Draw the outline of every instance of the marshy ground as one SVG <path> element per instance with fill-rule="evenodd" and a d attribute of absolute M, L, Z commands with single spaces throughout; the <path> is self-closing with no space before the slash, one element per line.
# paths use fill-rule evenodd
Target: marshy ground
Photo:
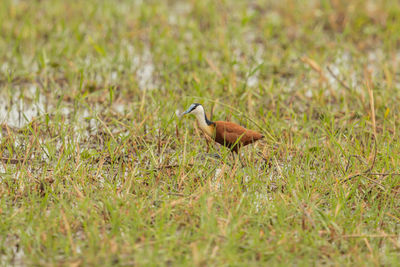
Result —
<path fill-rule="evenodd" d="M 3 265 L 160 265 L 235 266 L 332 264 L 337 265 L 397 265 L 400 259 L 400 143 L 399 139 L 400 59 L 400 8 L 396 0 L 378 1 L 164 1 L 60 1 L 2 0 L 0 11 L 0 261 Z M 178 119 L 177 114 L 194 102 L 201 102 L 216 120 L 230 120 L 267 135 L 264 140 L 241 150 L 245 167 L 232 164 L 229 151 L 206 140 L 196 126 L 194 119 Z M 219 152 L 222 158 L 208 156 Z"/>

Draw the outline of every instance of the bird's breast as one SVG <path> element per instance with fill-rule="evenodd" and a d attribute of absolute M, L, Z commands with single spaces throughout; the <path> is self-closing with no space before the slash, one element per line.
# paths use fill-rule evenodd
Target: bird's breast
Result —
<path fill-rule="evenodd" d="M 214 124 L 208 125 L 203 125 L 201 124 L 199 125 L 201 130 L 210 137 L 214 139 L 215 137 L 215 126 Z"/>

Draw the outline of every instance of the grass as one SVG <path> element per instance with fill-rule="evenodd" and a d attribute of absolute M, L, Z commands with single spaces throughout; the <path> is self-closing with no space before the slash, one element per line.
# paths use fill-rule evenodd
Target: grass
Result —
<path fill-rule="evenodd" d="M 250 265 L 398 265 L 400 244 L 400 180 L 399 105 L 399 62 L 400 8 L 395 0 L 363 2 L 359 1 L 145 1 L 18 1 L 4 0 L 0 12 L 0 78 L 2 115 L 0 153 L 0 261 L 4 266 L 45 265 L 194 265 L 198 266 L 221 265 L 235 266 Z M 206 141 L 192 118 L 179 119 L 176 115 L 194 102 L 201 102 L 214 119 L 231 120 L 264 133 L 269 138 L 241 150 L 246 167 L 232 165 L 229 151 Z M 204 153 L 221 153 L 221 161 L 208 156 Z"/>

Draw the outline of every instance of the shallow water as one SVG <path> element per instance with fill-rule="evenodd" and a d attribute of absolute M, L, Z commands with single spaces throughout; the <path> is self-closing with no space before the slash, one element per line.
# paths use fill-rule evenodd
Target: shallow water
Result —
<path fill-rule="evenodd" d="M 11 96 L 6 92 L 0 92 L 0 124 L 6 123 L 10 126 L 19 128 L 23 126 L 37 116 L 44 113 L 45 105 L 45 97 L 42 95 L 36 93 L 38 89 L 35 85 L 31 85 L 23 92 L 17 88 Z"/>

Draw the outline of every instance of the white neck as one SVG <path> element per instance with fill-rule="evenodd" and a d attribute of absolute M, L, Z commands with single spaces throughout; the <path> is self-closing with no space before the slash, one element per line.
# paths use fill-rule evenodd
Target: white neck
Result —
<path fill-rule="evenodd" d="M 195 114 L 195 115 L 200 127 L 203 128 L 207 127 L 208 125 L 205 119 L 204 111 L 203 110 L 202 115 L 200 112 Z"/>
<path fill-rule="evenodd" d="M 207 123 L 205 117 L 205 113 L 204 109 L 201 105 L 197 107 L 192 113 L 195 115 L 198 122 L 199 126 L 207 135 L 212 136 L 212 132 L 211 128 Z"/>

